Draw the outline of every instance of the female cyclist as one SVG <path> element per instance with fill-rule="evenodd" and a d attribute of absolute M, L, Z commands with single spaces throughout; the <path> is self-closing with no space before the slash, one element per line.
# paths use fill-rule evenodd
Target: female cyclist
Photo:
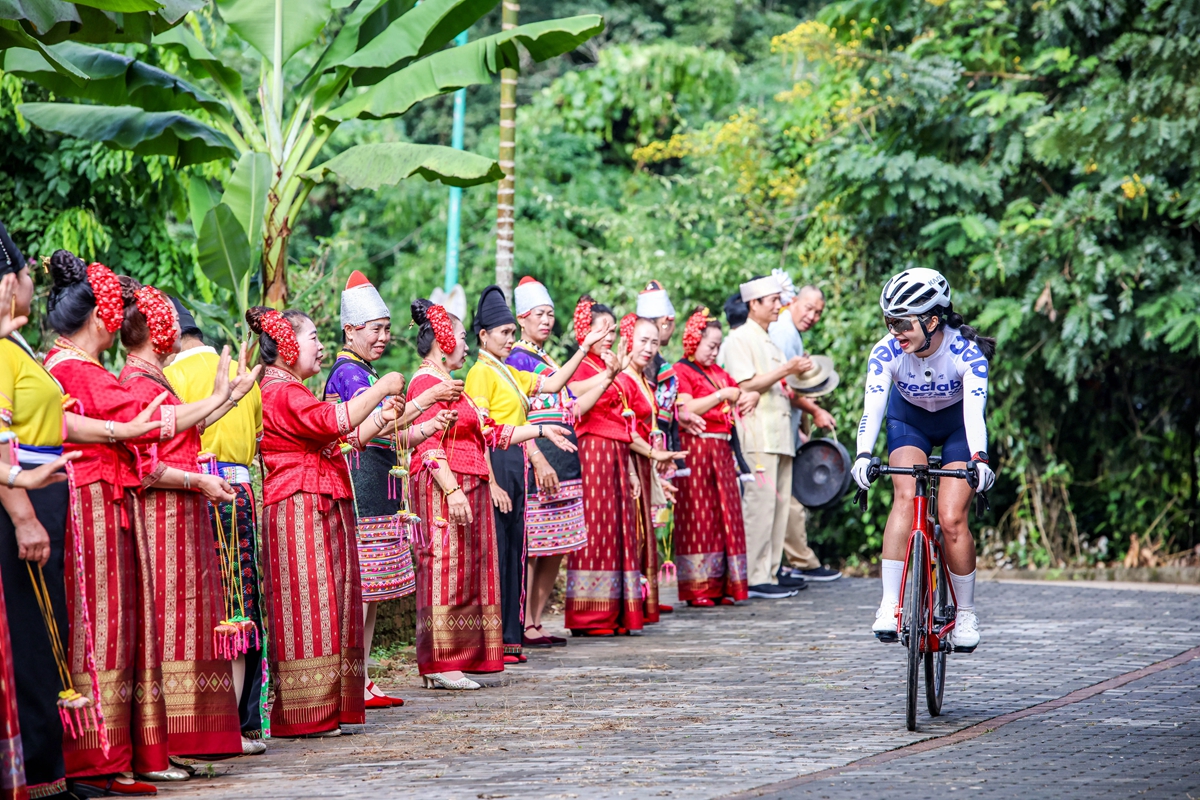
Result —
<path fill-rule="evenodd" d="M 977 462 L 978 490 L 986 493 L 996 478 L 988 465 L 985 416 L 989 363 L 995 349 L 995 340 L 980 335 L 953 311 L 949 284 L 939 272 L 922 267 L 901 272 L 887 282 L 879 299 L 889 333 L 874 346 L 869 360 L 863 414 L 857 434 L 857 457 L 851 473 L 860 488 L 868 489 L 867 469 L 883 417 L 887 416 L 887 442 L 890 466 L 905 467 L 926 463 L 935 445 L 942 448 L 942 469 L 963 469 L 968 461 Z M 952 643 L 956 652 L 972 652 L 981 640 L 974 608 L 975 544 L 968 527 L 968 508 L 975 491 L 963 480 L 943 483 L 938 496 L 938 517 L 943 533 L 947 567 L 958 605 Z M 898 603 L 907 542 L 913 526 L 914 477 L 893 475 L 894 501 L 884 533 L 882 568 L 883 596 L 872 631 L 883 642 L 896 641 L 895 611 Z"/>

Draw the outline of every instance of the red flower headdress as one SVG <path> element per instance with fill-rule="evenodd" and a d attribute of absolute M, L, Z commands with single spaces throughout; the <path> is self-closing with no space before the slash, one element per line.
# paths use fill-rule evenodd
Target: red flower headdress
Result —
<path fill-rule="evenodd" d="M 438 347 L 446 354 L 450 354 L 456 349 L 457 341 L 454 332 L 453 323 L 447 311 L 443 306 L 434 304 L 426 310 L 426 317 L 432 328 Z"/>
<path fill-rule="evenodd" d="M 596 302 L 591 297 L 584 295 L 578 302 L 574 312 L 573 323 L 576 339 L 578 343 L 582 345 L 590 332 L 592 321 L 592 309 Z"/>
<path fill-rule="evenodd" d="M 263 314 L 260 321 L 261 329 L 275 342 L 278 355 L 285 365 L 292 366 L 296 363 L 299 353 L 298 342 L 290 322 L 279 311 L 272 309 Z"/>
<path fill-rule="evenodd" d="M 623 348 L 625 353 L 631 353 L 633 346 L 633 336 L 638 318 L 636 314 L 630 313 L 623 317 L 620 324 L 620 337 L 623 342 Z"/>
<path fill-rule="evenodd" d="M 109 333 L 114 333 L 121 328 L 124 318 L 124 304 L 122 299 L 121 286 L 117 276 L 103 264 L 95 262 L 87 267 L 88 282 L 93 292 L 98 316 Z"/>
<path fill-rule="evenodd" d="M 162 356 L 171 352 L 178 336 L 175 327 L 175 308 L 162 292 L 151 286 L 144 286 L 135 293 L 136 306 L 146 319 L 154 352 Z"/>
<path fill-rule="evenodd" d="M 686 358 L 692 359 L 701 341 L 704 332 L 710 321 L 708 308 L 700 308 L 689 317 L 685 326 L 682 338 L 683 353 Z"/>

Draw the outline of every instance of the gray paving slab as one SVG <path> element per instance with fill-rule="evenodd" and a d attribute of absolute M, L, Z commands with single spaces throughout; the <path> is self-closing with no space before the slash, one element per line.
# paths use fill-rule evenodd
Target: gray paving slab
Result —
<path fill-rule="evenodd" d="M 981 583 L 976 591 L 984 642 L 976 653 L 950 660 L 944 715 L 934 721 L 923 715 L 918 733 L 904 730 L 904 650 L 877 643 L 868 631 L 880 593 L 877 580 L 845 579 L 812 587 L 793 599 L 706 610 L 681 608 L 641 636 L 572 642 L 568 647 L 532 653 L 528 664 L 484 680 L 483 692 L 454 693 L 420 690 L 415 677 L 395 690 L 409 701 L 405 708 L 373 712 L 354 735 L 331 740 L 273 741 L 267 756 L 231 760 L 214 766 L 214 777 L 163 787 L 164 794 L 174 797 L 336 798 L 571 798 L 652 797 L 713 798 L 837 766 L 928 738 L 947 734 L 1149 665 L 1200 644 L 1200 608 L 1194 595 L 1055 585 Z"/>
<path fill-rule="evenodd" d="M 762 800 L 833 800 L 968 796 L 980 800 L 1003 800 L 1044 796 L 1066 800 L 1098 798 L 1200 798 L 1200 663 L 1198 659 L 1062 708 L 1013 722 L 969 741 L 903 757 L 871 769 L 858 769 L 783 790 L 761 794 Z"/>

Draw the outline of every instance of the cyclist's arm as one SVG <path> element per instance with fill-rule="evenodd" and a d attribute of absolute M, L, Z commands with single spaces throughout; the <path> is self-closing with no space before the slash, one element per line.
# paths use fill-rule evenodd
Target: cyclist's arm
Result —
<path fill-rule="evenodd" d="M 869 362 L 864 398 L 864 413 L 858 429 L 856 449 L 856 453 L 872 453 L 886 412 L 889 392 L 893 381 L 892 369 L 897 359 L 885 362 L 873 357 Z"/>
<path fill-rule="evenodd" d="M 964 392 L 963 403 L 964 424 L 969 448 L 972 454 L 987 453 L 987 434 L 985 414 L 988 390 L 988 363 L 982 359 L 970 364 L 964 364 L 959 368 L 966 368 L 962 375 Z"/>

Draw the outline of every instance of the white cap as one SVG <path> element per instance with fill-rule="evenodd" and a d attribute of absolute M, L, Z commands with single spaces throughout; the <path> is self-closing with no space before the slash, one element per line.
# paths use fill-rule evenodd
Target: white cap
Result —
<path fill-rule="evenodd" d="M 740 285 L 740 291 L 743 302 L 748 302 L 775 294 L 782 294 L 783 289 L 778 278 L 774 274 L 749 281 Z"/>
<path fill-rule="evenodd" d="M 796 297 L 797 293 L 795 286 L 791 278 L 787 273 L 777 268 L 772 270 L 772 275 L 778 279 L 781 287 L 781 303 L 786 306 Z"/>
<path fill-rule="evenodd" d="M 676 311 L 670 301 L 666 291 L 658 281 L 652 279 L 643 291 L 639 293 L 636 306 L 636 313 L 638 317 L 653 319 L 665 317 L 675 319 Z"/>
<path fill-rule="evenodd" d="M 377 290 L 361 272 L 355 270 L 350 276 L 341 297 L 340 321 L 343 326 L 349 325 L 355 327 L 361 326 L 372 320 L 384 318 L 390 319 L 390 311 Z"/>
<path fill-rule="evenodd" d="M 554 307 L 553 301 L 544 285 L 532 277 L 527 276 L 522 279 L 514 290 L 514 299 L 516 310 L 516 315 L 520 317 L 540 306 L 547 306 Z"/>

